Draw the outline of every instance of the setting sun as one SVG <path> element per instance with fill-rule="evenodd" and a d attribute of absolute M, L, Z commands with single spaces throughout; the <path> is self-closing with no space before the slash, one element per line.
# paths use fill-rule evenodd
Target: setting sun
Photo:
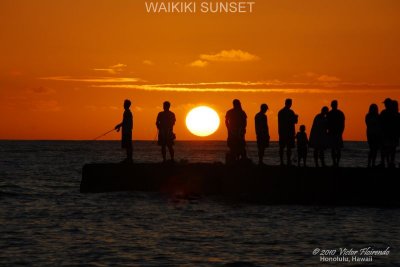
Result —
<path fill-rule="evenodd" d="M 206 106 L 200 106 L 193 109 L 187 114 L 186 119 L 186 125 L 190 132 L 195 135 L 203 137 L 208 136 L 214 133 L 218 128 L 220 123 L 220 119 L 216 111 Z"/>

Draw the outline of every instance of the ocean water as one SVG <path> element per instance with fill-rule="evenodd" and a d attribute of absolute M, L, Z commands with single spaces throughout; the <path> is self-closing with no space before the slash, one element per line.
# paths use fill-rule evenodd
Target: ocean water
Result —
<path fill-rule="evenodd" d="M 389 247 L 390 255 L 374 257 L 372 264 L 386 266 L 400 266 L 400 209 L 368 207 L 280 206 L 272 206 L 233 202 L 216 196 L 199 196 L 195 198 L 183 199 L 176 196 L 157 193 L 125 192 L 94 194 L 83 194 L 79 193 L 82 166 L 86 163 L 101 162 L 118 162 L 125 156 L 118 141 L 0 141 L 0 266 L 24 265 L 29 266 L 195 266 L 289 266 L 296 265 L 321 266 L 320 256 L 312 254 L 316 250 L 335 250 L 337 256 L 341 248 L 357 250 L 365 248 L 384 250 Z M 223 162 L 226 150 L 225 142 L 176 142 L 177 159 L 192 162 Z M 361 142 L 345 143 L 342 166 L 366 166 L 367 145 Z M 159 148 L 152 142 L 135 142 L 134 147 L 134 162 L 160 162 Z M 278 164 L 277 146 L 274 142 L 266 152 L 266 163 L 270 165 Z M 249 142 L 247 146 L 249 155 L 255 162 L 257 157 L 255 143 Z M 360 264 L 350 261 L 346 266 Z M 313 162 L 310 156 L 309 165 Z"/>

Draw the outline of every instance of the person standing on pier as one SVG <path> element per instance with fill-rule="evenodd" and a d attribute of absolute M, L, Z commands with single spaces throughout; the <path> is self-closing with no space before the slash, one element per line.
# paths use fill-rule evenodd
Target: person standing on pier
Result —
<path fill-rule="evenodd" d="M 313 149 L 314 162 L 316 167 L 319 167 L 319 161 L 321 162 L 321 166 L 325 168 L 325 160 L 324 151 L 328 146 L 329 141 L 327 132 L 328 126 L 327 116 L 329 109 L 326 105 L 321 109 L 321 113 L 315 116 L 312 126 L 310 134 L 310 145 Z"/>
<path fill-rule="evenodd" d="M 393 164 L 396 164 L 396 149 L 399 146 L 400 142 L 400 119 L 399 104 L 397 100 L 393 100 L 392 104 L 393 108 L 393 111 L 396 117 L 396 134 L 397 136 L 396 147 L 394 150 L 393 159 Z"/>
<path fill-rule="evenodd" d="M 345 116 L 343 112 L 338 109 L 338 101 L 334 99 L 331 103 L 331 110 L 327 113 L 328 127 L 328 135 L 330 140 L 331 154 L 334 167 L 339 167 L 341 156 L 341 150 L 343 147 L 343 137 L 342 137 L 345 127 Z"/>
<path fill-rule="evenodd" d="M 133 154 L 132 149 L 133 151 L 132 144 L 132 138 L 133 120 L 133 116 L 131 110 L 130 112 L 131 101 L 127 99 L 124 102 L 124 108 L 123 119 L 121 123 L 115 126 L 115 129 L 118 133 L 122 127 L 121 138 L 121 144 L 122 148 L 126 149 L 126 154 L 127 156 L 126 159 L 122 162 L 127 163 L 131 163 L 133 162 L 132 155 Z"/>
<path fill-rule="evenodd" d="M 176 121 L 175 114 L 169 110 L 171 105 L 167 100 L 163 104 L 163 111 L 158 113 L 156 121 L 156 126 L 158 130 L 158 145 L 161 146 L 161 151 L 164 164 L 166 161 L 166 149 L 167 147 L 171 158 L 171 161 L 174 162 L 174 151 L 173 147 L 176 137 L 173 131 L 173 127 Z"/>
<path fill-rule="evenodd" d="M 307 160 L 308 148 L 309 141 L 307 136 L 305 124 L 300 126 L 300 131 L 296 134 L 297 146 L 298 168 L 301 164 L 301 160 L 303 160 L 303 165 L 304 167 L 308 166 L 306 164 Z"/>
<path fill-rule="evenodd" d="M 369 108 L 369 112 L 367 114 L 365 118 L 365 122 L 367 127 L 367 139 L 369 147 L 368 160 L 368 168 L 373 167 L 375 167 L 375 164 L 378 151 L 380 148 L 382 144 L 382 131 L 379 118 L 379 110 L 377 105 L 375 104 L 371 104 Z"/>
<path fill-rule="evenodd" d="M 398 112 L 396 109 L 396 105 L 392 99 L 386 98 L 384 101 L 385 109 L 381 111 L 379 116 L 382 129 L 382 151 L 381 149 L 382 160 L 381 164 L 384 168 L 385 164 L 391 168 L 395 167 L 395 158 L 396 148 L 399 142 L 398 129 L 397 122 L 398 124 Z"/>
<path fill-rule="evenodd" d="M 287 161 L 287 165 L 290 166 L 291 164 L 291 149 L 295 147 L 295 125 L 298 121 L 298 117 L 295 113 L 291 108 L 292 104 L 292 99 L 285 99 L 285 107 L 280 110 L 278 114 L 278 126 L 279 140 L 279 144 L 280 150 L 279 148 L 280 163 L 282 167 L 284 164 L 283 157 L 285 147 L 286 149 Z"/>
<path fill-rule="evenodd" d="M 247 117 L 246 113 L 242 110 L 241 102 L 236 98 L 233 102 L 233 108 L 229 110 L 226 114 L 225 118 L 225 122 L 228 132 L 228 136 L 227 143 L 230 150 L 230 158 L 234 161 L 241 159 L 247 159 L 246 147 L 245 138 L 247 122 Z"/>
<path fill-rule="evenodd" d="M 259 165 L 263 165 L 263 159 L 265 151 L 265 148 L 269 147 L 270 137 L 269 133 L 268 120 L 266 114 L 266 113 L 268 109 L 268 105 L 263 103 L 260 107 L 260 112 L 255 115 L 255 126 L 257 141 L 258 153 L 259 161 Z"/>

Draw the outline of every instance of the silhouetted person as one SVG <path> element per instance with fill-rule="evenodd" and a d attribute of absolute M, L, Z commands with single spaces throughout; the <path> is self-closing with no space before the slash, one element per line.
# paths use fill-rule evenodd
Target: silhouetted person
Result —
<path fill-rule="evenodd" d="M 171 105 L 167 100 L 163 104 L 164 111 L 159 112 L 156 120 L 156 124 L 158 131 L 158 143 L 161 147 L 161 151 L 163 159 L 163 162 L 166 162 L 166 149 L 167 147 L 171 158 L 171 161 L 174 162 L 174 151 L 173 147 L 176 137 L 173 131 L 173 127 L 176 121 L 175 114 L 169 110 Z"/>
<path fill-rule="evenodd" d="M 298 165 L 300 167 L 301 160 L 303 160 L 303 164 L 305 168 L 306 166 L 307 157 L 308 149 L 308 143 L 309 143 L 307 135 L 305 131 L 306 131 L 306 129 L 305 125 L 301 125 L 300 127 L 300 131 L 296 134 L 297 145 Z"/>
<path fill-rule="evenodd" d="M 247 122 L 247 117 L 246 113 L 242 110 L 241 104 L 239 100 L 235 99 L 233 102 L 233 108 L 229 110 L 226 114 L 225 118 L 225 122 L 228 132 L 228 136 L 227 143 L 230 150 L 230 155 L 234 161 L 241 159 L 247 159 L 245 137 Z"/>
<path fill-rule="evenodd" d="M 343 147 L 343 137 L 342 137 L 345 127 L 345 117 L 343 112 L 338 109 L 338 103 L 336 99 L 331 102 L 331 107 L 332 109 L 328 112 L 327 116 L 328 122 L 328 133 L 330 141 L 331 152 L 333 164 L 334 167 L 338 167 L 340 162 L 341 156 L 341 150 Z"/>
<path fill-rule="evenodd" d="M 280 151 L 279 149 L 280 160 L 280 164 L 284 166 L 283 156 L 285 147 L 287 150 L 287 165 L 291 165 L 291 149 L 295 147 L 295 125 L 298 121 L 298 117 L 291 108 L 292 104 L 292 99 L 285 99 L 285 107 L 280 110 L 278 114 L 278 123 L 279 141 Z"/>
<path fill-rule="evenodd" d="M 393 100 L 392 104 L 393 106 L 393 110 L 397 118 L 396 127 L 397 138 L 396 147 L 399 146 L 400 138 L 400 120 L 399 105 L 397 100 Z M 396 160 L 396 148 L 394 149 L 393 160 L 393 164 L 395 164 Z"/>
<path fill-rule="evenodd" d="M 263 163 L 263 159 L 265 151 L 265 148 L 269 147 L 270 137 L 269 133 L 268 120 L 266 114 L 268 108 L 267 104 L 262 104 L 260 107 L 260 112 L 255 115 L 255 126 L 257 141 L 258 152 L 259 164 L 262 165 Z"/>
<path fill-rule="evenodd" d="M 380 117 L 380 122 L 382 129 L 382 161 L 381 163 L 384 167 L 386 163 L 390 167 L 395 167 L 394 158 L 395 160 L 396 147 L 398 144 L 398 125 L 397 127 L 398 119 L 398 113 L 396 110 L 396 106 L 390 98 L 386 98 L 384 101 L 385 108 L 380 114 L 379 119 Z"/>
<path fill-rule="evenodd" d="M 122 148 L 126 149 L 126 154 L 127 156 L 126 159 L 122 162 L 131 163 L 133 162 L 132 155 L 132 135 L 133 121 L 133 117 L 131 112 L 129 108 L 130 108 L 131 104 L 130 100 L 125 100 L 124 103 L 124 108 L 125 110 L 123 114 L 123 119 L 121 123 L 115 126 L 115 129 L 119 132 L 121 127 L 122 127 L 121 138 L 121 144 Z"/>
<path fill-rule="evenodd" d="M 316 115 L 313 122 L 310 134 L 310 145 L 313 149 L 314 162 L 316 167 L 319 167 L 319 163 L 318 160 L 320 160 L 322 167 L 326 167 L 325 162 L 324 151 L 328 146 L 329 142 L 328 133 L 328 124 L 327 115 L 329 111 L 328 107 L 324 106 L 321 110 L 321 113 Z"/>
<path fill-rule="evenodd" d="M 367 114 L 365 118 L 365 122 L 367 127 L 367 139 L 369 147 L 368 160 L 368 167 L 375 167 L 375 164 L 378 151 L 382 144 L 382 131 L 380 123 L 378 106 L 375 104 L 371 104 L 369 108 L 369 112 Z"/>

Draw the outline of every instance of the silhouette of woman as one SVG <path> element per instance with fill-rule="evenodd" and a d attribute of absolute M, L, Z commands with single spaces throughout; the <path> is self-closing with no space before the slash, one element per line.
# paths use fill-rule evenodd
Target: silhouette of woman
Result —
<path fill-rule="evenodd" d="M 314 160 L 316 167 L 319 167 L 319 159 L 322 167 L 325 167 L 325 160 L 324 151 L 328 146 L 329 139 L 328 138 L 328 126 L 327 115 L 329 111 L 328 107 L 324 106 L 321 110 L 321 113 L 315 116 L 312 126 L 310 134 L 310 145 L 314 150 L 313 157 L 314 155 Z"/>
<path fill-rule="evenodd" d="M 379 117 L 379 113 L 378 106 L 375 104 L 371 104 L 369 108 L 369 112 L 366 114 L 365 121 L 367 128 L 366 132 L 367 136 L 368 146 L 369 144 L 368 163 L 367 167 L 375 167 L 375 164 L 378 151 L 382 144 L 382 130 L 380 124 Z"/>
<path fill-rule="evenodd" d="M 237 99 L 233 99 L 233 108 L 229 110 L 226 114 L 225 118 L 225 122 L 228 132 L 228 136 L 227 143 L 230 150 L 230 157 L 235 161 L 241 159 L 247 159 L 246 147 L 245 138 L 247 122 L 247 115 L 243 110 L 240 101 Z"/>

